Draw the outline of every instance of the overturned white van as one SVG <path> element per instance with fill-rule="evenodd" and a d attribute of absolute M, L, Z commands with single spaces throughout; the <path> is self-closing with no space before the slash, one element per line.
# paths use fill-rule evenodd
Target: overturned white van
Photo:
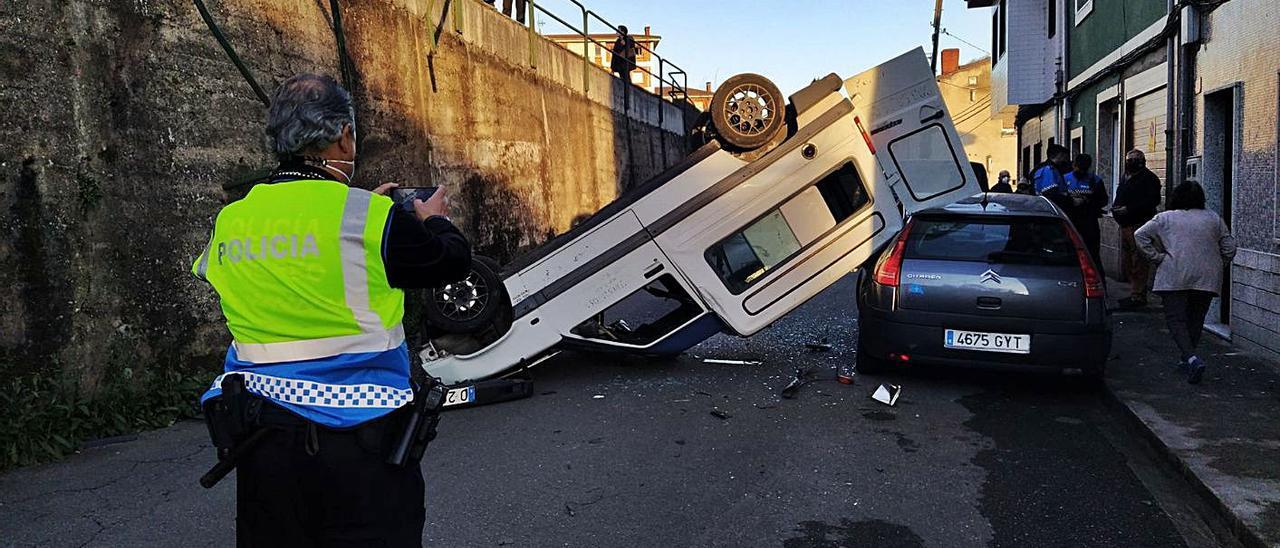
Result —
<path fill-rule="evenodd" d="M 426 314 L 435 336 L 422 354 L 425 371 L 451 385 L 462 386 L 534 364 L 562 348 L 575 347 L 653 354 L 676 354 L 721 331 L 747 337 L 766 327 L 859 266 L 899 231 L 905 214 L 976 194 L 980 189 L 922 50 L 918 49 L 846 80 L 832 74 L 791 95 L 786 105 L 774 85 L 756 75 L 740 75 L 722 85 L 711 104 L 710 141 L 672 169 L 625 194 L 582 223 L 497 272 L 492 262 L 478 260 L 471 279 L 434 292 Z M 467 392 L 460 389 L 450 403 L 465 403 Z"/>

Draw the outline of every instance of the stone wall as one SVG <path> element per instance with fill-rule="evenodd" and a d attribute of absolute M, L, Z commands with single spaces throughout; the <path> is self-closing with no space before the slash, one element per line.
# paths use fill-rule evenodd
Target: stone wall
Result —
<path fill-rule="evenodd" d="M 264 109 L 218 47 L 189 0 L 32 0 L 0 3 L 0 149 L 0 321 L 0 380 L 33 372 L 59 373 L 89 389 L 128 367 L 132 374 L 153 367 L 191 369 L 213 367 L 228 341 L 212 291 L 187 273 L 226 197 L 221 185 L 243 173 L 271 165 L 261 136 Z M 354 65 L 361 157 L 356 185 L 370 187 L 382 182 L 443 184 L 452 196 L 454 217 L 482 251 L 503 259 L 566 228 L 573 217 L 596 210 L 624 188 L 661 171 L 686 153 L 683 111 L 635 89 L 625 92 L 620 82 L 594 66 L 584 73 L 580 59 L 474 0 L 346 0 L 342 2 L 348 48 Z M 211 11 L 265 89 L 302 70 L 339 74 L 326 2 L 314 0 L 209 0 Z"/>

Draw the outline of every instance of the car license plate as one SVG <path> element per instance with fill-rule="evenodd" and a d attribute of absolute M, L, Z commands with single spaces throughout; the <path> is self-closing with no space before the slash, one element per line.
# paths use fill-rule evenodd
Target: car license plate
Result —
<path fill-rule="evenodd" d="M 475 400 L 475 387 L 475 385 L 452 389 L 447 392 L 444 407 L 466 404 Z"/>
<path fill-rule="evenodd" d="M 985 351 L 990 352 L 1026 354 L 1030 352 L 1030 335 L 1026 335 L 974 332 L 946 329 L 944 343 L 945 348 Z"/>

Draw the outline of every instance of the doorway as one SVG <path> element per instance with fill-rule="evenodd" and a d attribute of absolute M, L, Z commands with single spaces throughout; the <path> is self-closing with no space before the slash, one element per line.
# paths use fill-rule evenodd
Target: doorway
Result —
<path fill-rule="evenodd" d="M 1230 228 L 1233 224 L 1232 211 L 1233 182 L 1239 155 L 1239 141 L 1241 126 L 1241 95 L 1239 85 L 1205 94 L 1204 135 L 1203 159 L 1201 180 L 1206 194 L 1206 208 L 1218 213 Z M 1231 265 L 1225 265 L 1220 299 L 1215 299 L 1206 322 L 1217 333 L 1228 336 L 1231 312 Z"/>

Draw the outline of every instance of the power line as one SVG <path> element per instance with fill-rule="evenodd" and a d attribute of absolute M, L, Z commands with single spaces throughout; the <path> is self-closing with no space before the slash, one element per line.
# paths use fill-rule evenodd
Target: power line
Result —
<path fill-rule="evenodd" d="M 980 108 L 980 105 L 985 101 L 988 106 L 990 103 L 989 99 L 990 95 L 989 93 L 977 99 L 972 103 L 961 109 L 952 115 L 953 120 L 957 118 L 966 116 L 974 112 L 976 108 Z"/>
<path fill-rule="evenodd" d="M 949 32 L 946 28 L 941 30 L 941 33 L 957 40 L 961 42 L 990 56 L 992 54 L 983 48 L 976 45 L 960 37 Z"/>

